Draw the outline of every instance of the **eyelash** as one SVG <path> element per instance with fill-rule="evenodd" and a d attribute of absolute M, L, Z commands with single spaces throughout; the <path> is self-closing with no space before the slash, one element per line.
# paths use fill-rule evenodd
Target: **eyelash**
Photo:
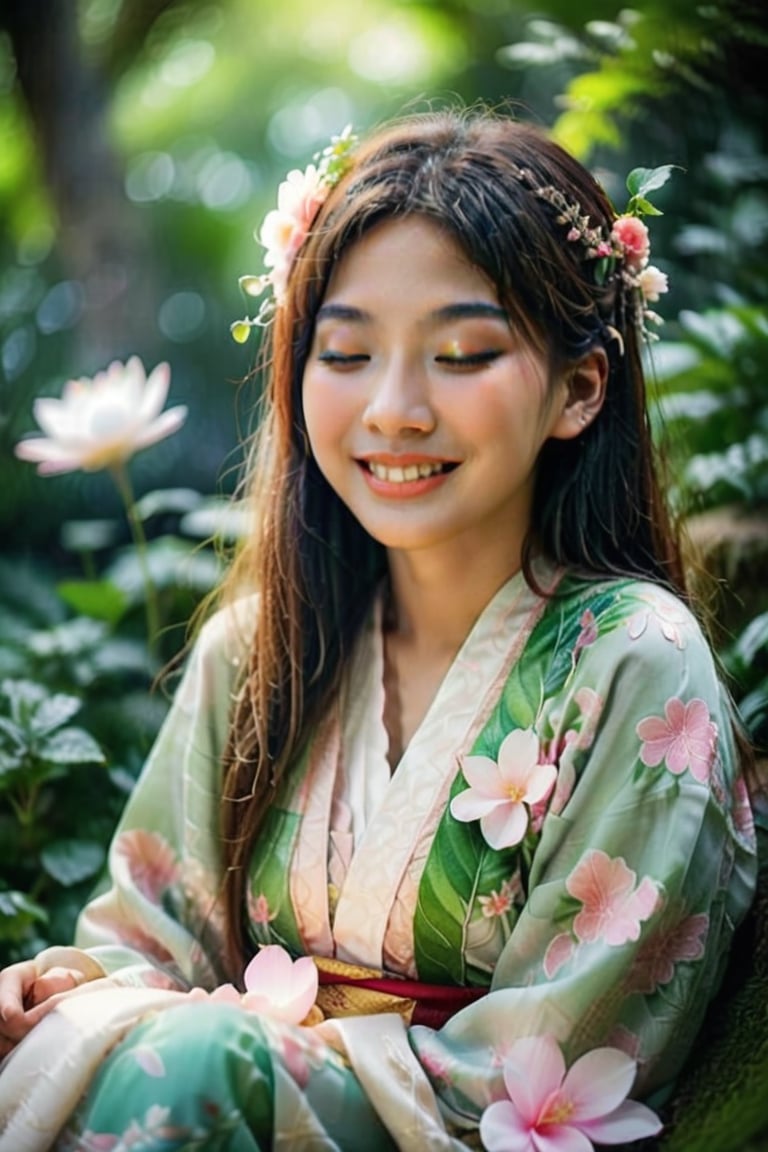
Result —
<path fill-rule="evenodd" d="M 436 362 L 442 364 L 454 367 L 476 367 L 486 365 L 491 363 L 501 355 L 500 351 L 496 349 L 490 349 L 480 352 L 459 356 L 438 356 L 435 358 Z"/>
<path fill-rule="evenodd" d="M 435 362 L 449 367 L 466 368 L 477 367 L 489 364 L 498 358 L 501 354 L 500 350 L 490 349 L 489 350 L 460 356 L 435 356 Z M 330 366 L 338 367 L 351 366 L 369 361 L 370 357 L 365 354 L 355 354 L 347 355 L 329 350 L 319 353 L 318 360 Z"/>
<path fill-rule="evenodd" d="M 318 355 L 318 360 L 323 363 L 335 367 L 351 366 L 366 362 L 371 358 L 365 354 L 357 354 L 347 355 L 328 350 Z"/>

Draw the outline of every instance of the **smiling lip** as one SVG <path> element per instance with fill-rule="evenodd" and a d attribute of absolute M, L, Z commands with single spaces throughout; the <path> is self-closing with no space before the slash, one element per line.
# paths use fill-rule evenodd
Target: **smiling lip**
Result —
<path fill-rule="evenodd" d="M 425 494 L 440 486 L 457 466 L 456 462 L 443 459 L 425 457 L 421 455 L 391 455 L 377 454 L 373 456 L 359 458 L 357 462 L 369 487 L 377 494 L 398 498 L 406 498 Z"/>

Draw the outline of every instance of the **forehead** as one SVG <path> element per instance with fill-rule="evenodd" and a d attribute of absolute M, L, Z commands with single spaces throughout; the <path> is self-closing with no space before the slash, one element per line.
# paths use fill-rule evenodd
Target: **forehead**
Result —
<path fill-rule="evenodd" d="M 342 300 L 351 294 L 371 297 L 395 295 L 404 302 L 418 296 L 419 292 L 450 297 L 460 296 L 497 301 L 495 287 L 485 273 L 472 263 L 456 238 L 445 226 L 422 214 L 399 218 L 389 218 L 376 224 L 344 251 L 333 269 L 324 302 Z"/>

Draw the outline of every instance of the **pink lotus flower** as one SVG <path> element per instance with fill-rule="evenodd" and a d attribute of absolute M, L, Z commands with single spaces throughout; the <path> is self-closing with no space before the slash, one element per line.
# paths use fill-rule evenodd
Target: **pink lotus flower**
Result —
<path fill-rule="evenodd" d="M 197 987 L 188 994 L 193 999 L 204 999 L 237 1005 L 248 1011 L 260 1013 L 273 1019 L 292 1024 L 300 1024 L 308 1017 L 316 999 L 319 981 L 318 970 L 311 957 L 301 957 L 294 962 L 287 951 L 279 945 L 268 945 L 261 948 L 246 967 L 244 977 L 246 992 L 242 994 L 231 984 L 220 985 L 209 994 Z"/>
<path fill-rule="evenodd" d="M 630 215 L 622 215 L 614 223 L 611 235 L 614 242 L 620 246 L 623 251 L 625 263 L 628 270 L 632 272 L 639 272 L 647 263 L 650 250 L 650 243 L 648 230 L 646 226 L 638 217 Z"/>
<path fill-rule="evenodd" d="M 656 884 L 646 876 L 635 889 L 636 873 L 628 867 L 622 857 L 611 858 L 603 851 L 595 849 L 587 852 L 566 879 L 566 890 L 584 905 L 573 921 L 573 932 L 580 941 L 591 942 L 603 939 L 608 945 L 617 946 L 639 938 L 641 923 L 649 919 L 659 904 L 660 896 Z"/>
<path fill-rule="evenodd" d="M 635 1062 L 619 1050 L 607 1047 L 593 1050 L 577 1059 L 568 1072 L 560 1048 L 551 1035 L 519 1039 L 511 1045 L 503 1067 L 504 1083 L 509 1099 L 494 1102 L 485 1109 L 480 1120 L 480 1137 L 487 1152 L 591 1152 L 594 1141 L 604 1144 L 624 1144 L 658 1133 L 662 1126 L 657 1116 L 646 1106 L 626 1099 L 636 1073 Z"/>
<path fill-rule="evenodd" d="M 539 741 L 533 729 L 515 729 L 507 735 L 500 746 L 497 763 L 487 756 L 468 756 L 463 759 L 462 769 L 470 787 L 453 798 L 449 809 L 454 818 L 464 823 L 479 819 L 482 834 L 491 847 L 498 849 L 514 846 L 524 838 L 529 822 L 528 806 L 536 804 L 550 793 L 558 773 L 553 764 L 539 763 Z"/>
<path fill-rule="evenodd" d="M 654 767 L 664 761 L 669 771 L 680 776 L 688 767 L 694 778 L 703 783 L 708 781 L 716 749 L 717 727 L 710 721 L 707 704 L 699 698 L 694 698 L 686 705 L 676 696 L 666 701 L 664 718 L 656 716 L 645 718 L 636 725 L 636 732 L 642 743 L 640 759 L 647 767 Z"/>
<path fill-rule="evenodd" d="M 162 362 L 147 377 L 140 358 L 132 356 L 125 365 L 117 361 L 91 379 L 83 378 L 67 381 L 61 398 L 38 398 L 34 404 L 34 415 L 46 436 L 23 439 L 16 445 L 15 452 L 20 459 L 37 463 L 40 475 L 52 475 L 77 470 L 95 471 L 121 465 L 139 450 L 163 439 L 178 430 L 186 418 L 188 408 L 179 405 L 161 413 L 167 396 L 170 378 L 169 366 Z"/>

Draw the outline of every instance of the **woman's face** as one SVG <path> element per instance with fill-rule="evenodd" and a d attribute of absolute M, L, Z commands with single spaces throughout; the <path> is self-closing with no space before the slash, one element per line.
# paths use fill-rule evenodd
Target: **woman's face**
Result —
<path fill-rule="evenodd" d="M 390 550 L 420 551 L 452 545 L 479 553 L 504 541 L 519 564 L 519 550 L 530 523 L 534 468 L 541 447 L 547 437 L 561 435 L 568 390 L 563 382 L 549 383 L 546 356 L 533 350 L 510 325 L 490 281 L 467 260 L 457 242 L 426 217 L 413 217 L 378 224 L 346 253 L 334 271 L 317 322 L 303 381 L 303 406 L 312 451 L 322 473 L 369 534 Z"/>

